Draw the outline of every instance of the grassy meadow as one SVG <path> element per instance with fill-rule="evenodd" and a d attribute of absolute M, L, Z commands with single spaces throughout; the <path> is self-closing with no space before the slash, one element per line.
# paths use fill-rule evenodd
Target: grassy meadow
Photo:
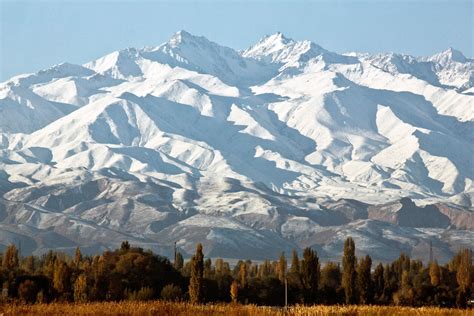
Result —
<path fill-rule="evenodd" d="M 190 315 L 194 316 L 215 315 L 223 315 L 230 316 L 234 315 L 265 316 L 290 315 L 300 316 L 307 315 L 362 315 L 366 316 L 377 315 L 398 315 L 402 316 L 409 315 L 425 315 L 429 316 L 444 315 L 473 315 L 473 310 L 453 309 L 430 307 L 422 307 L 418 308 L 410 307 L 384 306 L 351 305 L 327 306 L 322 305 L 308 306 L 293 306 L 288 309 L 250 305 L 230 304 L 210 304 L 202 305 L 164 301 L 149 301 L 145 302 L 124 301 L 120 302 L 104 302 L 77 304 L 73 303 L 60 303 L 25 305 L 6 304 L 0 307 L 0 315 L 171 315 Z"/>

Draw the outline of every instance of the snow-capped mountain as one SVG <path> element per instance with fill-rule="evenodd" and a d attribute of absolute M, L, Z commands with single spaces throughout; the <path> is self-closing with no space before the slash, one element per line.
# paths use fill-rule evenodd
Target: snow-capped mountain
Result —
<path fill-rule="evenodd" d="M 180 30 L 168 42 L 156 47 L 130 48 L 115 52 L 81 66 L 64 63 L 36 73 L 18 76 L 0 84 L 0 201 L 0 244 L 21 243 L 24 254 L 58 248 L 68 251 L 79 245 L 89 252 L 118 245 L 124 239 L 169 255 L 174 241 L 186 253 L 192 253 L 196 242 L 202 242 L 208 255 L 238 258 L 274 257 L 282 251 L 312 246 L 326 259 L 338 259 L 344 238 L 352 234 L 361 253 L 369 253 L 377 260 L 391 260 L 402 251 L 426 259 L 431 240 L 440 261 L 446 260 L 458 247 L 474 244 L 473 185 L 474 62 L 452 49 L 430 57 L 416 57 L 391 53 L 374 55 L 359 53 L 337 54 L 308 41 L 294 41 L 279 33 L 265 37 L 247 50 L 237 51 Z"/>

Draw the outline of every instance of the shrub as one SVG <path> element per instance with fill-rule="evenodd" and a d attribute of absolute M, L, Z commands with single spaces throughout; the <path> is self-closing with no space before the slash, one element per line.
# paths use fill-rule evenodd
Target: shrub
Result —
<path fill-rule="evenodd" d="M 168 284 L 163 288 L 161 292 L 161 296 L 164 300 L 173 301 L 179 301 L 183 298 L 183 294 L 181 288 L 173 284 Z"/>

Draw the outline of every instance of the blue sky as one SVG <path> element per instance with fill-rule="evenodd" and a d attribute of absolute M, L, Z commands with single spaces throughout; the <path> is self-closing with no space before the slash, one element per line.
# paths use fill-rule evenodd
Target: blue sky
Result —
<path fill-rule="evenodd" d="M 82 63 L 95 59 L 115 50 L 127 47 L 140 47 L 157 45 L 168 40 L 174 32 L 183 29 L 197 35 L 203 35 L 215 42 L 238 49 L 246 48 L 265 35 L 280 31 L 288 37 L 299 40 L 308 39 L 330 50 L 337 52 L 357 51 L 372 52 L 392 51 L 417 55 L 430 55 L 450 47 L 461 50 L 467 57 L 473 58 L 473 4 L 472 0 L 430 1 L 350 1 L 346 0 L 316 1 L 172 1 L 165 2 L 151 1 L 90 1 L 26 1 L 0 0 L 0 82 L 14 75 L 27 72 L 34 72 L 61 62 Z"/>

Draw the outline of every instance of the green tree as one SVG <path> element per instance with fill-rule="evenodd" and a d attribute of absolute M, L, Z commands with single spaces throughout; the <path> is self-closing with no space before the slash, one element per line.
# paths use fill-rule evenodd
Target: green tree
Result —
<path fill-rule="evenodd" d="M 374 298 L 377 303 L 383 303 L 383 299 L 384 279 L 384 268 L 382 263 L 379 263 L 376 267 L 374 271 L 373 278 L 373 284 Z"/>
<path fill-rule="evenodd" d="M 305 302 L 312 303 L 316 301 L 320 275 L 320 267 L 319 258 L 316 252 L 310 248 L 305 248 L 303 252 L 303 259 L 301 262 L 301 278 L 304 291 Z"/>
<path fill-rule="evenodd" d="M 192 257 L 191 262 L 191 275 L 189 287 L 189 291 L 190 301 L 195 304 L 201 302 L 203 297 L 203 275 L 204 261 L 203 248 L 201 243 L 199 243 L 196 248 L 196 254 Z"/>
<path fill-rule="evenodd" d="M 410 280 L 409 273 L 406 269 L 402 273 L 401 284 L 400 288 L 393 296 L 393 300 L 396 305 L 413 305 L 414 301 L 413 302 L 414 296 L 414 292 L 412 288 Z"/>
<path fill-rule="evenodd" d="M 212 277 L 213 271 L 212 266 L 212 262 L 210 258 L 207 258 L 204 262 L 204 270 L 203 274 L 204 278 L 210 279 Z"/>
<path fill-rule="evenodd" d="M 371 269 L 372 261 L 370 256 L 366 254 L 366 257 L 361 259 L 358 265 L 357 270 L 357 286 L 359 297 L 360 303 L 365 304 L 371 304 L 373 300 L 373 285 L 371 275 Z"/>
<path fill-rule="evenodd" d="M 334 304 L 341 303 L 339 294 L 341 283 L 341 270 L 339 264 L 332 262 L 327 262 L 321 270 L 320 287 L 322 294 L 323 303 L 328 304 Z"/>
<path fill-rule="evenodd" d="M 291 273 L 298 275 L 299 275 L 300 271 L 300 264 L 297 252 L 295 249 L 292 252 L 292 259 L 291 263 L 290 272 Z"/>
<path fill-rule="evenodd" d="M 357 259 L 355 255 L 355 245 L 353 239 L 349 236 L 344 243 L 344 253 L 342 261 L 343 265 L 342 286 L 345 293 L 345 300 L 346 304 L 357 304 L 356 282 L 357 276 L 356 269 Z"/>

